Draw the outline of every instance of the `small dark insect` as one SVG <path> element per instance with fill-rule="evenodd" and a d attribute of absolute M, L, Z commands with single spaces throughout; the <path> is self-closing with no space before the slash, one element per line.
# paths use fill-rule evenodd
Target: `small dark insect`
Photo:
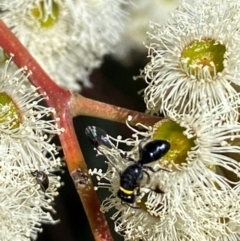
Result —
<path fill-rule="evenodd" d="M 150 178 L 148 171 L 155 172 L 160 170 L 169 171 L 163 168 L 159 168 L 158 170 L 155 170 L 151 167 L 144 164 L 147 164 L 156 161 L 165 155 L 169 151 L 170 147 L 170 143 L 165 140 L 154 140 L 149 142 L 142 146 L 142 141 L 139 145 L 139 158 L 138 162 L 128 157 L 129 160 L 134 162 L 134 164 L 128 166 L 125 170 L 121 171 L 118 170 L 120 177 L 120 182 L 119 189 L 117 195 L 121 200 L 127 203 L 133 204 L 136 200 L 136 196 L 140 195 L 140 185 L 143 178 L 144 173 L 146 174 L 149 182 Z M 103 130 L 97 127 L 93 126 L 88 126 L 86 129 L 86 134 L 90 139 L 90 140 L 94 145 L 97 149 L 100 145 L 104 145 L 109 147 L 110 143 L 104 138 L 108 134 Z M 89 133 L 93 133 L 91 135 Z M 92 136 L 93 138 L 89 137 Z M 114 163 L 111 164 L 114 165 Z"/>
<path fill-rule="evenodd" d="M 45 192 L 49 186 L 49 180 L 48 176 L 45 172 L 36 170 L 30 173 L 35 177 L 38 184 L 40 184 L 42 191 Z"/>

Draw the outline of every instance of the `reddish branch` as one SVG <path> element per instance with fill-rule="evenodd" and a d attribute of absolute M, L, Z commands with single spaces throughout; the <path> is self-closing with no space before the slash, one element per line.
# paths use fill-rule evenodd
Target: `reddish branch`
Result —
<path fill-rule="evenodd" d="M 161 119 L 157 116 L 153 116 L 149 115 L 139 112 L 115 106 L 97 101 L 90 99 L 87 98 L 77 94 L 73 97 L 71 105 L 72 116 L 82 115 L 94 117 L 113 121 L 118 122 L 125 123 L 126 120 L 129 115 L 133 117 L 130 123 L 132 125 L 134 125 L 139 122 L 143 124 L 150 125 L 152 125 Z"/>
<path fill-rule="evenodd" d="M 100 211 L 100 205 L 96 193 L 93 188 L 93 185 L 89 176 L 87 168 L 73 127 L 72 118 L 77 115 L 83 115 L 101 118 L 121 122 L 125 122 L 129 114 L 133 117 L 132 124 L 139 122 L 150 125 L 151 125 L 160 119 L 159 118 L 137 112 L 91 100 L 77 94 L 73 94 L 69 91 L 62 88 L 55 84 L 18 40 L 11 32 L 0 19 L 0 45 L 6 53 L 10 54 L 10 53 L 14 54 L 13 61 L 20 67 L 26 66 L 32 73 L 29 78 L 32 84 L 39 88 L 39 92 L 46 93 L 49 98 L 46 102 L 48 106 L 54 107 L 56 111 L 56 115 L 60 119 L 58 123 L 60 127 L 64 128 L 66 130 L 60 135 L 60 139 L 69 171 L 72 177 L 86 212 L 94 236 L 96 241 L 111 241 L 112 238 L 104 216 Z"/>

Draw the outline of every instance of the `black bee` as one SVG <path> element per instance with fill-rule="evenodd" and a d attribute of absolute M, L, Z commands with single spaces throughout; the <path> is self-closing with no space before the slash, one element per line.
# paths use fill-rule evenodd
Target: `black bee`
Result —
<path fill-rule="evenodd" d="M 148 171 L 155 172 L 162 170 L 169 171 L 163 168 L 156 170 L 155 171 L 152 167 L 144 165 L 156 161 L 165 155 L 169 151 L 170 147 L 170 143 L 165 140 L 153 140 L 142 146 L 142 143 L 139 144 L 139 158 L 138 162 L 128 157 L 129 160 L 134 162 L 134 164 L 130 165 L 123 171 L 118 171 L 120 176 L 120 185 L 118 190 L 117 195 L 121 200 L 127 203 L 134 204 L 137 195 L 140 195 L 140 185 L 143 178 L 144 173 L 146 174 L 149 182 L 150 178 Z M 85 132 L 87 136 L 97 149 L 101 145 L 103 145 L 112 148 L 107 138 L 107 133 L 103 130 L 97 127 L 93 126 L 88 126 Z"/>
<path fill-rule="evenodd" d="M 38 184 L 40 184 L 42 191 L 45 192 L 49 186 L 49 180 L 48 176 L 45 172 L 36 170 L 30 173 L 35 177 Z"/>

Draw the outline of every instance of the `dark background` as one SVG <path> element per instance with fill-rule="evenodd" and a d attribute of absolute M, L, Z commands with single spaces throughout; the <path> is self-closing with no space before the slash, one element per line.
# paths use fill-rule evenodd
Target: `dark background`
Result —
<path fill-rule="evenodd" d="M 83 89 L 81 94 L 89 98 L 126 108 L 141 111 L 145 111 L 145 105 L 142 98 L 137 92 L 145 87 L 144 80 L 140 80 L 134 81 L 132 77 L 139 75 L 139 70 L 145 66 L 147 60 L 145 56 L 134 53 L 132 55 L 133 63 L 130 67 L 122 64 L 118 61 L 110 57 L 106 57 L 102 66 L 91 74 L 91 82 L 93 83 L 94 87 L 90 89 Z M 61 220 L 61 222 L 55 225 L 43 225 L 43 232 L 39 234 L 37 241 L 94 241 L 87 219 L 80 200 L 75 190 L 75 188 L 71 178 L 68 173 L 67 168 L 62 176 L 62 181 L 64 181 L 64 186 L 59 189 L 59 196 L 56 198 L 54 207 L 57 212 L 54 217 Z M 88 166 L 90 168 L 98 167 L 96 168 L 104 167 L 104 157 L 96 157 L 96 154 L 84 133 L 86 126 L 91 125 L 96 125 L 107 131 L 112 136 L 122 135 L 124 137 L 128 137 L 130 134 L 125 125 L 94 118 L 80 116 L 74 119 L 74 124 L 78 139 Z M 106 214 L 115 241 L 120 241 L 124 239 L 114 232 L 113 227 L 113 221 L 109 219 L 109 215 L 115 211 L 111 210 L 112 211 Z M 103 197 L 109 194 L 105 190 L 101 189 L 97 192 L 101 201 L 105 198 Z"/>

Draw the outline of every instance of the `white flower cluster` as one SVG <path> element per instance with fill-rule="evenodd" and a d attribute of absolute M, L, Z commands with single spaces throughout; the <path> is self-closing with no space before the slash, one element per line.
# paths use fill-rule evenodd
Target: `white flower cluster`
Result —
<path fill-rule="evenodd" d="M 231 241 L 240 239 L 240 134 L 239 111 L 240 107 L 239 80 L 240 60 L 238 56 L 240 35 L 239 29 L 240 17 L 240 6 L 237 1 L 225 0 L 216 1 L 210 0 L 196 1 L 189 5 L 184 2 L 179 8 L 172 13 L 172 17 L 166 26 L 153 25 L 153 32 L 149 35 L 152 42 L 149 46 L 149 54 L 151 61 L 144 69 L 143 74 L 148 84 L 144 96 L 149 112 L 155 114 L 164 113 L 166 118 L 165 122 L 173 123 L 183 130 L 180 134 L 174 129 L 161 129 L 161 124 L 157 124 L 152 128 L 148 127 L 145 133 L 136 132 L 131 140 L 115 140 L 116 144 L 112 143 L 113 138 L 108 137 L 111 142 L 112 148 L 100 145 L 97 150 L 106 156 L 109 164 L 106 173 L 95 170 L 90 172 L 98 177 L 98 186 L 108 188 L 112 194 L 102 203 L 102 211 L 107 211 L 113 207 L 117 210 L 113 216 L 116 231 L 123 236 L 124 240 L 145 241 L 183 241 L 187 240 L 198 241 L 216 241 L 227 240 Z M 126 204 L 117 194 L 121 186 L 120 182 L 123 171 L 134 162 L 129 161 L 129 156 L 138 162 L 139 148 L 139 142 L 149 136 L 152 140 L 159 139 L 158 134 L 171 143 L 169 153 L 156 163 L 148 163 L 154 170 L 158 170 L 159 164 L 170 170 L 170 172 L 162 170 L 152 172 L 147 168 L 143 174 L 143 178 L 134 186 L 139 185 L 139 190 L 133 190 L 137 200 L 132 204 Z M 118 147 L 119 141 L 135 147 L 124 154 Z M 186 156 L 182 155 L 186 138 L 192 144 L 186 147 Z M 135 178 L 131 176 L 125 179 L 129 182 Z M 128 190 L 123 190 L 127 196 Z M 150 182 L 146 181 L 150 175 Z"/>
<path fill-rule="evenodd" d="M 154 134 L 153 130 L 148 128 L 145 133 L 137 132 L 134 139 L 117 140 L 115 146 L 112 142 L 112 148 L 100 145 L 98 151 L 106 156 L 108 160 L 108 168 L 106 172 L 99 170 L 91 170 L 89 174 L 97 176 L 98 187 L 110 189 L 111 195 L 102 202 L 102 211 L 106 212 L 113 208 L 117 210 L 112 217 L 115 224 L 115 231 L 124 236 L 124 240 L 142 240 L 146 241 L 165 240 L 192 240 L 196 241 L 205 240 L 237 240 L 240 236 L 240 202 L 239 198 L 240 192 L 240 164 L 238 160 L 240 152 L 240 123 L 236 121 L 231 123 L 220 117 L 225 113 L 221 104 L 211 111 L 198 110 L 187 116 L 180 115 L 170 116 L 172 120 L 184 127 L 186 138 L 194 140 L 194 146 L 188 151 L 187 156 L 181 163 L 174 163 L 170 156 L 165 159 L 162 165 L 166 164 L 170 172 L 164 171 L 149 172 L 151 182 L 147 182 L 147 175 L 143 173 L 144 177 L 140 182 L 140 195 L 136 195 L 136 201 L 132 204 L 124 203 L 118 196 L 122 172 L 133 163 L 128 157 L 132 157 L 135 161 L 139 161 L 139 142 Z M 124 154 L 123 151 L 118 149 L 119 142 L 134 146 L 133 150 Z M 159 167 L 159 163 L 149 163 L 156 171 Z M 173 147 L 175 142 L 169 141 Z M 172 149 L 172 153 L 179 150 Z M 230 177 L 226 176 L 228 172 Z"/>
<path fill-rule="evenodd" d="M 53 123 L 55 122 L 45 119 L 55 112 L 52 108 L 46 108 L 38 104 L 47 97 L 38 95 L 35 87 L 30 87 L 23 72 L 27 70 L 22 69 L 18 70 L 14 75 L 8 75 L 7 70 L 9 63 L 7 61 L 5 69 L 0 80 L 0 148 L 1 152 L 0 163 L 0 188 L 1 192 L 0 215 L 1 217 L 0 240 L 15 240 L 19 241 L 28 240 L 36 240 L 38 231 L 41 231 L 41 223 L 55 223 L 50 213 L 54 211 L 52 204 L 54 198 L 58 193 L 57 189 L 61 186 L 60 177 L 54 173 L 59 172 L 62 165 L 61 159 L 56 157 L 58 153 L 58 149 L 55 145 L 50 143 L 52 136 L 62 131 Z"/>
<path fill-rule="evenodd" d="M 144 76 L 148 86 L 145 90 L 144 98 L 148 109 L 150 113 L 166 112 L 166 109 L 178 109 L 178 112 L 185 113 L 189 112 L 202 100 L 208 101 L 209 110 L 220 103 L 230 104 L 228 100 L 234 101 L 234 95 L 237 91 L 239 85 L 240 71 L 240 59 L 237 54 L 240 49 L 239 43 L 240 39 L 239 25 L 240 19 L 240 4 L 232 1 L 200 1 L 196 0 L 191 6 L 183 2 L 181 6 L 172 13 L 172 18 L 169 20 L 167 25 L 161 26 L 157 24 L 151 24 L 152 32 L 149 34 L 150 42 L 148 47 L 150 60 L 142 73 Z M 233 99 L 228 99 L 231 95 Z M 184 55 L 185 54 L 188 50 L 188 54 Z"/>
<path fill-rule="evenodd" d="M 79 80 L 84 86 L 91 86 L 88 77 L 92 70 L 100 65 L 104 55 L 112 51 L 119 39 L 125 16 L 124 12 L 120 7 L 128 1 L 124 0 L 91 1 L 87 0 L 74 1 L 70 0 L 39 0 L 9 1 L 3 0 L 0 4 L 0 17 L 13 32 L 54 81 L 63 86 L 72 90 L 80 90 Z"/>

